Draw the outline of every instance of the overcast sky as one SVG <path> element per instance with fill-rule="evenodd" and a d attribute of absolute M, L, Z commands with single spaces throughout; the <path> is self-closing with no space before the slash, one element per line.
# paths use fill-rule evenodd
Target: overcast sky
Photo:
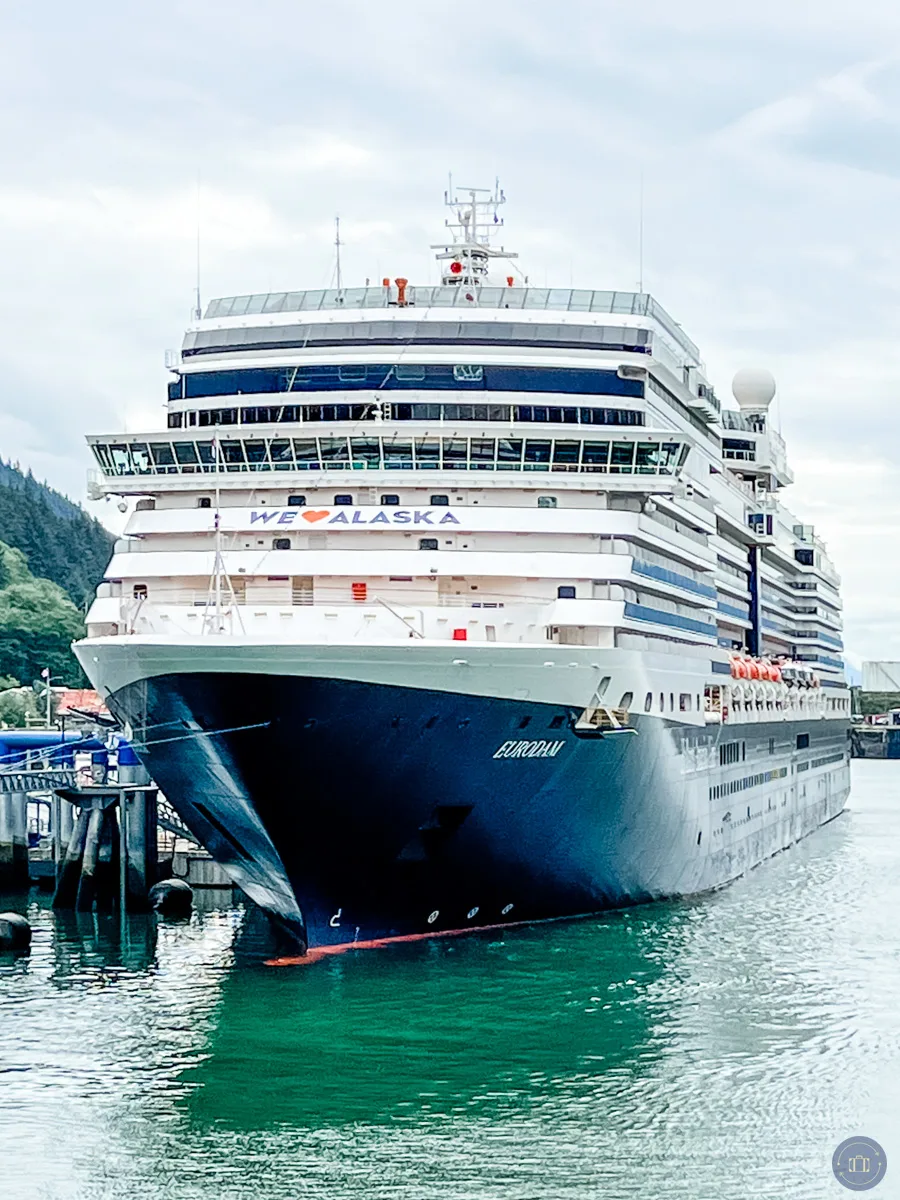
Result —
<path fill-rule="evenodd" d="M 436 279 L 428 245 L 439 236 L 447 170 L 461 183 L 490 184 L 498 174 L 508 194 L 505 237 L 534 283 L 628 289 L 637 284 L 640 177 L 645 191 L 644 283 L 700 345 L 720 395 L 741 365 L 768 365 L 778 377 L 781 422 L 797 477 L 789 502 L 825 538 L 844 580 L 848 647 L 862 657 L 900 658 L 900 476 L 897 429 L 900 398 L 900 7 L 885 0 L 761 0 L 742 6 L 714 0 L 583 0 L 332 1 L 205 0 L 3 6 L 0 33 L 0 300 L 2 379 L 0 452 L 79 500 L 85 496 L 85 432 L 158 429 L 164 423 L 165 349 L 178 346 L 192 306 L 199 191 L 203 296 L 328 285 L 332 271 L 333 215 L 342 216 L 345 282 L 403 274 L 415 282 Z"/>

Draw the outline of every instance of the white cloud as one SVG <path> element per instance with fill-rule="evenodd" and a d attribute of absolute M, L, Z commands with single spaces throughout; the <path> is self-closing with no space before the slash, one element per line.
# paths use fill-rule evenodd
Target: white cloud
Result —
<path fill-rule="evenodd" d="M 900 638 L 900 574 L 888 554 L 900 481 L 895 459 L 900 301 L 900 140 L 900 9 L 881 0 L 724 5 L 708 0 L 647 0 L 637 8 L 600 0 L 496 0 L 491 6 L 460 0 L 450 8 L 405 0 L 336 0 L 326 7 L 271 0 L 161 0 L 153 6 L 120 6 L 104 0 L 76 10 L 53 1 L 7 14 L 0 54 L 0 311 L 3 390 L 0 453 L 29 462 L 57 487 L 83 494 L 83 431 L 161 424 L 165 392 L 164 349 L 178 343 L 192 303 L 199 176 L 203 296 L 327 284 L 332 272 L 333 215 L 342 214 L 345 278 L 435 278 L 428 245 L 441 234 L 440 196 L 448 168 L 479 182 L 500 174 L 510 196 L 505 237 L 533 282 L 628 288 L 638 279 L 638 177 L 645 177 L 645 280 L 702 347 L 721 392 L 738 365 L 767 362 L 779 376 L 783 427 L 798 471 L 793 507 L 816 521 L 845 579 L 849 644 L 876 656 Z"/>

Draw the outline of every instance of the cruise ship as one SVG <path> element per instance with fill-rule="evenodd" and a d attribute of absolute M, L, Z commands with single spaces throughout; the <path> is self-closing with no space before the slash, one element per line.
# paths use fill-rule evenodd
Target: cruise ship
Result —
<path fill-rule="evenodd" d="M 422 286 L 400 277 L 321 290 L 228 296 L 199 309 L 169 367 L 166 430 L 92 436 L 92 498 L 116 497 L 129 515 L 75 653 L 168 799 L 241 888 L 289 933 L 301 952 L 573 916 L 720 887 L 840 814 L 849 792 L 849 692 L 843 672 L 839 579 L 818 536 L 783 507 L 781 491 L 793 481 L 782 439 L 769 416 L 776 383 L 765 370 L 738 371 L 732 407 L 722 407 L 694 343 L 650 294 L 533 286 L 495 239 L 503 225 L 499 189 L 468 189 L 445 196 L 450 211 L 436 256 L 441 282 Z"/>

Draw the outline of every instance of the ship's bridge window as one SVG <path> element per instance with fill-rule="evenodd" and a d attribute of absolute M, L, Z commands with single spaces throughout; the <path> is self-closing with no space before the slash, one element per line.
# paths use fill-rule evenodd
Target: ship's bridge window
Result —
<path fill-rule="evenodd" d="M 353 506 L 353 498 L 351 494 L 335 494 L 334 499 L 334 506 Z"/>
<path fill-rule="evenodd" d="M 168 428 L 181 428 L 183 423 L 183 413 L 179 412 L 174 413 L 169 413 L 167 422 Z"/>
<path fill-rule="evenodd" d="M 189 468 L 198 463 L 198 457 L 196 447 L 193 442 L 174 442 L 174 450 L 176 461 L 180 466 Z"/>
<path fill-rule="evenodd" d="M 244 468 L 245 461 L 242 442 L 238 440 L 226 441 L 221 443 L 221 457 L 225 464 L 226 471 L 238 471 Z"/>
<path fill-rule="evenodd" d="M 379 438 L 350 438 L 352 466 L 356 469 L 381 469 L 381 444 Z"/>
<path fill-rule="evenodd" d="M 315 439 L 293 439 L 294 459 L 299 469 L 320 470 L 320 463 L 318 447 Z"/>
<path fill-rule="evenodd" d="M 443 439 L 443 469 L 467 469 L 468 449 L 468 439 L 464 438 L 456 439 Z"/>
<path fill-rule="evenodd" d="M 415 447 L 416 465 L 417 469 L 439 469 L 441 456 L 441 442 L 436 439 L 415 439 Z"/>
<path fill-rule="evenodd" d="M 171 443 L 152 443 L 150 448 L 154 463 L 157 468 L 167 467 L 175 467 L 175 459 Z"/>
<path fill-rule="evenodd" d="M 521 469 L 523 446 L 523 439 L 508 439 L 500 438 L 498 442 L 498 453 L 497 470 L 510 470 Z"/>
<path fill-rule="evenodd" d="M 449 496 L 445 494 L 432 494 L 430 497 L 430 504 L 435 507 L 440 506 L 449 506 Z"/>
<path fill-rule="evenodd" d="M 386 441 L 384 445 L 384 466 L 386 470 L 396 469 L 407 470 L 412 469 L 413 465 L 412 443 L 408 441 Z"/>
<path fill-rule="evenodd" d="M 542 508 L 557 508 L 557 497 L 548 495 L 543 495 L 537 497 L 537 507 Z"/>
<path fill-rule="evenodd" d="M 573 440 L 569 441 L 558 440 L 554 441 L 553 461 L 553 471 L 577 470 L 578 466 L 581 447 L 581 442 Z"/>
<path fill-rule="evenodd" d="M 472 469 L 493 469 L 496 456 L 496 443 L 494 439 L 472 438 L 470 446 L 470 463 Z"/>
<path fill-rule="evenodd" d="M 613 442 L 612 447 L 612 453 L 610 461 L 610 473 L 631 473 L 634 460 L 635 444 L 631 442 Z"/>
<path fill-rule="evenodd" d="M 398 494 L 382 494 L 380 500 L 381 506 L 395 506 L 399 505 L 400 501 Z"/>
<path fill-rule="evenodd" d="M 320 438 L 319 441 L 323 465 L 328 469 L 346 469 L 349 465 L 347 438 Z"/>
<path fill-rule="evenodd" d="M 94 444 L 94 453 L 105 474 L 116 476 L 226 471 L 247 472 L 380 469 L 397 470 L 532 471 L 557 472 L 674 474 L 679 468 L 680 443 L 586 441 L 581 443 L 568 439 L 540 439 L 426 436 L 410 439 L 374 434 L 366 437 L 230 438 L 221 441 L 197 440 Z M 548 507 L 550 499 L 537 501 L 541 507 Z"/>
<path fill-rule="evenodd" d="M 269 455 L 275 470 L 291 470 L 293 467 L 291 443 L 289 439 L 272 439 L 269 444 Z"/>
<path fill-rule="evenodd" d="M 590 472 L 605 472 L 609 459 L 609 442 L 598 442 L 586 441 L 583 446 L 582 457 L 583 470 Z"/>
<path fill-rule="evenodd" d="M 305 495 L 301 494 L 290 494 L 287 499 L 288 506 L 293 507 L 297 507 L 306 506 L 307 500 Z"/>
<path fill-rule="evenodd" d="M 549 471 L 552 444 L 550 440 L 527 439 L 525 443 L 524 462 L 526 471 Z"/>

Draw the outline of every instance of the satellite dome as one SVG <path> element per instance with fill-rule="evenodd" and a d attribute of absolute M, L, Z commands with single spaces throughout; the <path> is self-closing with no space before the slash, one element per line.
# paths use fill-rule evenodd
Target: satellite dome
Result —
<path fill-rule="evenodd" d="M 763 368 L 743 368 L 736 373 L 732 382 L 732 392 L 741 410 L 752 411 L 763 411 L 767 409 L 775 394 L 776 382 L 771 372 Z"/>

